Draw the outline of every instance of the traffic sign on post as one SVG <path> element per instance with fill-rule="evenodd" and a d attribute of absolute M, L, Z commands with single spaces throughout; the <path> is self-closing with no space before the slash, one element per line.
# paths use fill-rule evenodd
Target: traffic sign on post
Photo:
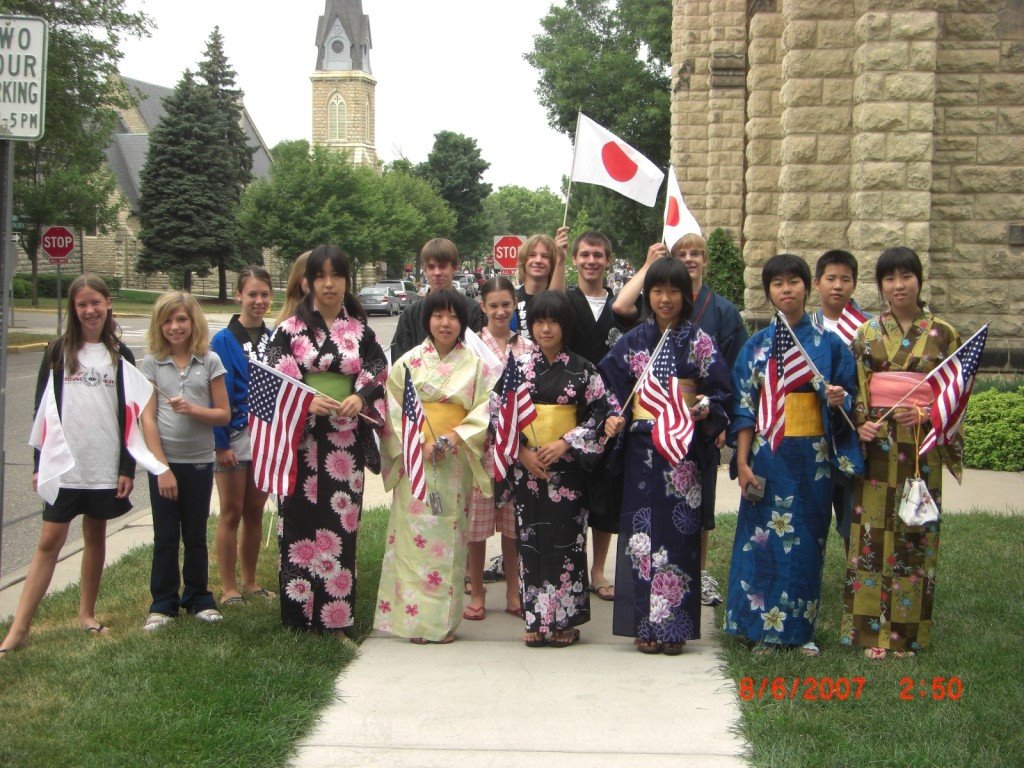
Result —
<path fill-rule="evenodd" d="M 0 72 L 0 139 L 12 139 L 38 141 L 44 134 L 45 84 L 48 27 L 44 19 L 37 17 L 9 16 L 0 16 L 0 59 L 3 63 Z"/>
<path fill-rule="evenodd" d="M 513 235 L 495 236 L 493 250 L 494 259 L 504 275 L 514 275 L 516 270 L 519 249 L 525 240 L 523 236 Z"/>
<path fill-rule="evenodd" d="M 51 264 L 63 265 L 68 263 L 68 257 L 75 245 L 75 237 L 67 227 L 61 226 L 51 226 L 44 231 L 41 240 L 42 249 L 47 255 Z"/>

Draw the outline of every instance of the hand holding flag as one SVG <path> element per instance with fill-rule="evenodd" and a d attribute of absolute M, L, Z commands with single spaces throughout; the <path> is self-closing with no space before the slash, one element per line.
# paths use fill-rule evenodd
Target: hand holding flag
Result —
<path fill-rule="evenodd" d="M 260 490 L 286 497 L 293 492 L 297 471 L 297 448 L 305 428 L 310 405 L 316 394 L 315 390 L 259 361 L 250 359 L 249 414 L 254 479 Z"/>
<path fill-rule="evenodd" d="M 807 356 L 799 345 L 783 316 L 779 313 L 777 319 L 761 392 L 757 417 L 757 430 L 769 443 L 773 452 L 777 449 L 785 433 L 785 395 L 810 381 L 816 373 Z"/>

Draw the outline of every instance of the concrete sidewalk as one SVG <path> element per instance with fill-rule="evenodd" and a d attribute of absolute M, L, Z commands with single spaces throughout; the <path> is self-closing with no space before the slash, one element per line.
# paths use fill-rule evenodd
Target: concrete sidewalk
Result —
<path fill-rule="evenodd" d="M 485 621 L 461 623 L 453 645 L 415 646 L 404 640 L 374 635 L 363 643 L 358 656 L 336 682 L 336 700 L 322 712 L 319 724 L 299 745 L 292 764 L 301 768 L 342 763 L 352 766 L 514 768 L 555 763 L 566 768 L 601 766 L 743 766 L 744 743 L 733 732 L 739 716 L 734 680 L 724 675 L 715 654 L 717 631 L 712 610 L 703 610 L 702 640 L 691 642 L 680 657 L 646 656 L 635 652 L 629 639 L 611 636 L 611 603 L 592 599 L 592 621 L 582 628 L 582 642 L 568 649 L 528 649 L 521 643 L 522 621 L 504 613 L 504 583 L 489 586 Z M 1024 474 L 966 470 L 963 487 L 944 477 L 944 513 L 949 514 L 982 510 L 1024 515 Z M 131 549 L 152 542 L 151 518 L 147 512 L 108 535 L 108 565 Z M 69 553 L 56 569 L 51 591 L 78 581 L 81 553 Z M 739 490 L 723 469 L 718 476 L 718 510 L 734 514 Z M 391 504 L 377 476 L 367 475 L 365 505 L 371 507 Z M 0 617 L 14 613 L 23 583 L 18 580 L 0 592 Z M 714 547 L 730 546 L 730 542 L 715 541 Z"/>

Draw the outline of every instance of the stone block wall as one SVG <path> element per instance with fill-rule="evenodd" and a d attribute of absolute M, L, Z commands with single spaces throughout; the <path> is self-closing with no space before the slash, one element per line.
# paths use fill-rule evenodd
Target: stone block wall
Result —
<path fill-rule="evenodd" d="M 314 145 L 321 145 L 349 152 L 352 162 L 357 165 L 378 166 L 375 145 L 375 79 L 365 72 L 353 70 L 337 72 L 317 72 L 312 75 L 312 141 Z M 346 103 L 346 138 L 342 141 L 331 141 L 328 137 L 328 104 L 335 93 L 339 93 Z"/>
<path fill-rule="evenodd" d="M 710 43 L 710 0 L 674 0 L 672 57 L 671 160 L 676 170 L 681 192 L 688 207 L 704 229 L 708 230 L 707 184 L 710 171 L 707 115 L 709 107 Z"/>

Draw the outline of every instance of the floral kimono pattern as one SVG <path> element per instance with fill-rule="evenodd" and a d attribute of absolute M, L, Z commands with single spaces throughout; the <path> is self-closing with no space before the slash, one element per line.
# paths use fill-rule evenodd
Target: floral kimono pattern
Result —
<path fill-rule="evenodd" d="M 442 360 L 429 339 L 403 355 L 394 365 L 387 382 L 388 420 L 381 443 L 385 490 L 394 491 L 374 620 L 374 628 L 402 637 L 440 641 L 461 622 L 463 608 L 463 588 L 469 533 L 469 508 L 473 486 L 490 493 L 491 485 L 481 463 L 488 422 L 488 396 L 500 372 L 488 367 L 460 342 Z M 402 403 L 406 370 L 411 371 L 413 383 L 422 402 L 457 403 L 468 413 L 455 430 L 461 439 L 454 451 L 438 463 L 424 462 L 427 493 L 438 492 L 441 498 L 441 515 L 434 514 L 430 506 L 413 497 L 402 459 Z"/>
<path fill-rule="evenodd" d="M 588 513 L 587 488 L 594 481 L 588 474 L 604 451 L 603 422 L 616 406 L 594 364 L 564 348 L 550 364 L 539 348 L 518 358 L 534 404 L 575 405 L 577 426 L 562 435 L 570 449 L 548 469 L 549 481 L 531 475 L 519 461 L 510 468 L 514 497 L 519 559 L 520 591 L 527 631 L 546 635 L 586 623 L 590 620 L 589 587 L 586 548 L 586 530 Z M 531 430 L 528 426 L 524 435 L 529 438 Z"/>
<path fill-rule="evenodd" d="M 883 648 L 895 651 L 920 650 L 928 645 L 930 639 L 941 522 L 908 527 L 897 513 L 905 481 L 915 476 L 915 455 L 920 441 L 930 428 L 929 421 L 922 425 L 917 435 L 890 417 L 884 421 L 876 439 L 867 445 L 865 477 L 856 483 L 840 639 L 846 645 Z M 888 371 L 908 371 L 928 373 L 959 348 L 961 339 L 953 327 L 925 311 L 909 327 L 906 333 L 888 312 L 874 318 L 860 328 L 853 344 L 860 389 L 855 411 L 855 423 L 879 420 L 888 408 L 871 407 L 868 387 L 873 373 Z M 920 458 L 920 474 L 932 498 L 941 511 L 942 467 L 943 462 L 958 481 L 961 477 L 962 439 L 959 434 L 952 443 L 932 450 Z"/>
<path fill-rule="evenodd" d="M 356 543 L 362 505 L 365 466 L 378 473 L 380 464 L 370 422 L 363 418 L 309 416 L 299 447 L 295 492 L 281 500 L 279 523 L 279 572 L 282 622 L 285 626 L 320 631 L 337 631 L 353 624 L 356 590 Z M 287 375 L 300 380 L 310 373 L 331 372 L 354 376 L 354 392 L 364 399 L 363 414 L 376 423 L 383 423 L 386 359 L 372 329 L 343 311 L 328 327 L 315 307 L 311 325 L 295 314 L 279 325 L 266 347 L 265 362 Z"/>
<path fill-rule="evenodd" d="M 775 452 L 756 430 L 757 409 L 777 320 L 771 324 L 751 337 L 742 350 L 732 373 L 736 397 L 730 429 L 731 445 L 740 429 L 755 428 L 749 463 L 755 474 L 766 479 L 763 499 L 756 503 L 741 497 L 730 570 L 726 606 L 725 631 L 757 643 L 798 646 L 812 641 L 819 604 L 825 549 L 831 515 L 834 473 L 840 471 L 849 476 L 862 473 L 862 457 L 856 432 L 824 400 L 824 382 L 815 380 L 804 389 L 817 392 L 825 435 L 784 437 Z M 843 387 L 848 394 L 842 407 L 849 413 L 857 385 L 853 356 L 838 335 L 827 331 L 805 314 L 792 330 L 823 378 L 829 383 Z"/>
<path fill-rule="evenodd" d="M 682 643 L 700 637 L 700 561 L 702 522 L 703 480 L 708 464 L 715 461 L 714 438 L 728 425 L 727 410 L 731 395 L 728 365 L 709 334 L 688 323 L 671 332 L 666 344 L 675 361 L 673 376 L 696 381 L 698 394 L 707 396 L 711 405 L 707 419 L 697 422 L 687 455 L 674 467 L 653 447 L 651 421 L 632 419 L 632 402 L 624 415 L 629 419 L 624 430 L 624 487 L 630 491 L 622 498 L 613 634 L 634 637 L 650 642 Z M 624 334 L 601 363 L 600 369 L 619 401 L 626 401 L 662 336 L 656 324 L 650 320 Z"/>

